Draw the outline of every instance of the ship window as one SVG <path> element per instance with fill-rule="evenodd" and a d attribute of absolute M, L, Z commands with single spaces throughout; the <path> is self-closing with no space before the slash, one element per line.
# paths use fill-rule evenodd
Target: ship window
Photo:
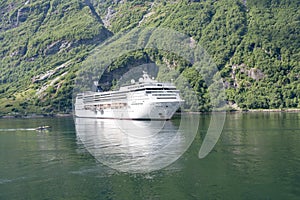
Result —
<path fill-rule="evenodd" d="M 131 91 L 144 91 L 146 89 L 144 88 L 140 89 L 136 89 Z"/>
<path fill-rule="evenodd" d="M 175 90 L 175 88 L 147 88 L 147 90 Z"/>

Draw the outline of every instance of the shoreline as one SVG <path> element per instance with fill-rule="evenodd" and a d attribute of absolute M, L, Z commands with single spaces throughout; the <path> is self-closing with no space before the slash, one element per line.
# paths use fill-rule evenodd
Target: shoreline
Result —
<path fill-rule="evenodd" d="M 292 109 L 260 109 L 254 110 L 256 109 L 251 109 L 245 112 L 300 112 L 300 109 L 294 108 Z"/>
<path fill-rule="evenodd" d="M 296 113 L 300 112 L 300 108 L 291 108 L 287 109 L 259 109 L 239 110 L 226 110 L 226 113 L 230 114 L 239 113 Z M 24 115 L 20 114 L 16 115 L 0 115 L 0 119 L 14 119 L 19 118 L 23 119 L 30 118 L 47 118 L 58 117 L 56 118 L 63 117 L 72 117 L 73 115 L 73 113 L 59 113 L 55 114 L 32 114 Z M 179 112 L 175 113 L 175 115 L 182 114 L 208 114 L 212 112 L 197 112 L 181 111 L 183 112 Z M 215 111 L 218 112 L 223 112 L 221 111 Z"/>
<path fill-rule="evenodd" d="M 26 119 L 43 118 L 53 118 L 68 117 L 72 117 L 73 115 L 74 114 L 70 113 L 65 114 L 67 113 L 61 114 L 62 113 L 58 113 L 56 114 L 36 114 L 20 115 L 22 114 L 16 115 L 0 115 L 0 119 Z"/>
<path fill-rule="evenodd" d="M 294 108 L 290 109 L 258 109 L 240 110 L 224 110 L 226 111 L 219 110 L 215 111 L 215 113 L 222 112 L 226 112 L 228 114 L 248 113 L 300 113 L 300 108 Z M 209 114 L 212 112 L 196 112 L 182 111 L 181 113 L 185 114 Z M 180 113 L 179 111 L 178 113 L 174 113 L 176 114 L 180 114 Z"/>

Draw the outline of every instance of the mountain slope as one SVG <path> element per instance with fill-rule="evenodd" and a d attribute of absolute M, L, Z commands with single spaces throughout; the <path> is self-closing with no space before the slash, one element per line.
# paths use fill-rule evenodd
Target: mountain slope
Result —
<path fill-rule="evenodd" d="M 70 110 L 70 95 L 72 91 L 71 80 L 74 76 L 74 71 L 78 65 L 86 56 L 88 52 L 108 37 L 112 35 L 104 26 L 98 15 L 96 15 L 91 4 L 87 1 L 83 2 L 75 1 L 54 1 L 25 1 L 17 3 L 8 1 L 1 1 L 1 13 L 0 54 L 1 58 L 0 79 L 0 90 L 1 96 L 0 103 L 3 107 L 2 112 L 23 112 L 35 110 L 33 112 L 49 112 L 55 109 L 66 109 Z"/>
<path fill-rule="evenodd" d="M 0 74 L 0 113 L 22 114 L 29 113 L 69 112 L 71 108 L 72 85 L 78 68 L 82 62 L 96 46 L 114 34 L 138 27 L 161 27 L 173 29 L 186 34 L 205 48 L 212 57 L 221 73 L 226 90 L 228 103 L 243 109 L 270 108 L 300 108 L 300 86 L 299 76 L 300 68 L 300 19 L 299 2 L 290 0 L 267 0 L 263 1 L 253 0 L 242 1 L 238 0 L 174 1 L 140 1 L 136 0 L 120 1 L 84 1 L 32 0 L 17 2 L 1 0 L 0 5 L 0 55 L 1 59 Z M 201 75 L 183 62 L 175 62 L 174 70 L 178 70 L 187 76 L 201 98 L 207 98 L 205 87 L 201 82 Z M 170 59 L 179 59 L 161 52 L 154 54 L 145 52 L 152 61 L 162 66 L 170 64 Z M 209 101 L 202 100 L 201 110 L 209 110 Z M 130 62 L 124 61 L 114 62 L 116 68 Z M 138 62 L 144 60 L 137 58 Z"/>
<path fill-rule="evenodd" d="M 130 29 L 132 25 L 128 25 L 123 22 L 132 20 L 135 26 L 153 26 L 168 27 L 184 33 L 190 36 L 195 40 L 210 53 L 218 67 L 224 79 L 224 84 L 227 89 L 227 99 L 230 104 L 238 105 L 241 109 L 272 108 L 293 108 L 300 107 L 299 103 L 300 87 L 299 81 L 300 65 L 300 20 L 299 2 L 291 0 L 266 0 L 262 1 L 254 0 L 243 1 L 237 0 L 230 0 L 226 1 L 153 1 L 147 1 L 143 4 L 138 1 L 131 1 L 125 5 L 122 4 L 116 9 L 111 21 L 111 28 L 113 31 Z M 135 16 L 144 15 L 138 19 L 132 19 L 116 17 L 128 12 L 133 9 L 137 14 Z"/>

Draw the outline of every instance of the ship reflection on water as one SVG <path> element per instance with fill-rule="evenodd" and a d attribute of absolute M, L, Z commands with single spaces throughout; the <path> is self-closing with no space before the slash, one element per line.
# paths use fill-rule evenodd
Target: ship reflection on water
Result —
<path fill-rule="evenodd" d="M 122 172 L 141 173 L 145 173 L 161 169 L 175 162 L 187 149 L 191 144 L 196 134 L 193 128 L 188 127 L 198 127 L 194 120 L 189 119 L 189 117 L 182 117 L 181 122 L 177 125 L 172 121 L 145 121 L 123 120 L 98 119 L 86 118 L 75 118 L 76 129 L 77 137 L 83 144 L 90 153 L 93 156 L 99 161 L 107 166 Z"/>

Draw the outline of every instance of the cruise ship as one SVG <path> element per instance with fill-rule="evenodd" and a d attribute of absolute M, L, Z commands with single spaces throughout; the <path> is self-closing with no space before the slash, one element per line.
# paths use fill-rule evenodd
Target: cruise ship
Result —
<path fill-rule="evenodd" d="M 143 76 L 138 81 L 132 80 L 130 85 L 121 86 L 119 90 L 102 92 L 99 91 L 95 92 L 86 92 L 77 94 L 75 102 L 75 117 L 110 119 L 122 119 L 145 120 L 169 120 L 179 108 L 183 101 L 180 96 L 179 92 L 173 84 L 160 82 L 150 78 L 146 72 L 143 72 Z"/>

